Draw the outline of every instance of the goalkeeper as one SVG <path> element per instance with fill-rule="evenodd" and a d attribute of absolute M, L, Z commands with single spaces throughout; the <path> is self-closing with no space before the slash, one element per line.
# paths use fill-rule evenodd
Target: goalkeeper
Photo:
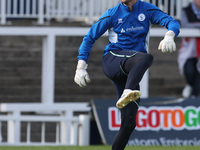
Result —
<path fill-rule="evenodd" d="M 102 64 L 104 73 L 113 83 L 116 89 L 118 99 L 116 106 L 121 110 L 121 126 L 119 131 L 115 137 L 112 146 L 112 150 L 123 150 L 128 142 L 130 136 L 136 125 L 136 116 L 141 96 L 139 84 L 145 72 L 151 65 L 153 61 L 153 56 L 147 53 L 149 31 L 151 24 L 158 24 L 168 29 L 163 39 L 157 48 L 164 53 L 176 51 L 176 46 L 174 41 L 174 37 L 178 36 L 180 27 L 179 22 L 175 20 L 170 16 L 163 12 L 157 7 L 150 3 L 143 2 L 139 0 L 121 0 L 121 3 L 105 12 L 96 23 L 94 23 L 88 33 L 84 37 L 79 49 L 78 62 L 76 72 L 74 79 L 77 84 L 81 87 L 85 87 L 90 81 L 89 75 L 86 70 L 88 65 L 87 64 L 90 52 L 95 41 L 108 30 L 108 45 L 105 46 Z"/>

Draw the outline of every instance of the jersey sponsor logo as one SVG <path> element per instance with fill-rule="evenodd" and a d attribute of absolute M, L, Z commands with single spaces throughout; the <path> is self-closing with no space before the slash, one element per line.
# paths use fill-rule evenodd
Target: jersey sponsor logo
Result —
<path fill-rule="evenodd" d="M 118 24 L 123 23 L 123 22 L 122 18 L 119 18 L 118 20 Z"/>
<path fill-rule="evenodd" d="M 121 33 L 128 32 L 136 31 L 143 30 L 144 30 L 144 27 L 143 26 L 137 27 L 133 27 L 132 25 L 132 27 L 124 29 L 124 28 L 121 29 Z"/>
<path fill-rule="evenodd" d="M 140 21 L 144 21 L 146 17 L 143 13 L 140 13 L 138 16 L 138 20 Z"/>
<path fill-rule="evenodd" d="M 147 107 L 149 108 L 144 107 L 140 107 L 137 113 L 136 122 L 137 125 L 136 130 L 141 131 L 157 131 L 162 130 L 167 131 L 172 129 L 178 131 L 186 129 L 187 130 L 199 130 L 200 128 L 200 107 L 189 106 L 185 107 L 176 106 L 172 107 L 164 107 L 154 106 L 152 107 Z M 120 126 L 121 126 L 120 121 L 120 112 L 117 108 L 113 107 L 110 107 L 108 111 L 108 119 L 109 129 L 113 131 L 119 130 Z"/>
<path fill-rule="evenodd" d="M 126 32 L 125 31 L 122 27 L 121 32 L 122 33 Z"/>
<path fill-rule="evenodd" d="M 128 32 L 135 31 L 144 30 L 144 27 L 143 26 L 135 27 L 132 26 L 131 28 L 127 28 L 126 31 Z"/>

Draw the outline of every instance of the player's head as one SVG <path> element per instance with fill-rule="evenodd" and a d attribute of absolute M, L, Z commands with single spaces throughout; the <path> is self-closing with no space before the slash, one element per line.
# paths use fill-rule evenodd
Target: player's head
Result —
<path fill-rule="evenodd" d="M 199 10 L 200 8 L 200 0 L 193 0 L 194 3 Z"/>

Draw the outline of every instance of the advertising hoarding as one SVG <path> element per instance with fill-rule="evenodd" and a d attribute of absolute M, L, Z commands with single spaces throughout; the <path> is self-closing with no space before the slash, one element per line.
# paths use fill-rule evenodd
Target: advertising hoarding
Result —
<path fill-rule="evenodd" d="M 141 99 L 140 107 L 138 111 L 136 121 L 137 125 L 131 136 L 127 145 L 146 146 L 189 146 L 193 145 L 198 146 L 200 145 L 200 98 L 192 99 L 184 99 L 162 98 L 148 98 L 146 99 Z M 120 127 L 120 111 L 115 105 L 117 100 L 93 100 L 92 106 L 99 131 L 102 139 L 105 144 L 111 145 L 114 138 L 116 134 Z"/>

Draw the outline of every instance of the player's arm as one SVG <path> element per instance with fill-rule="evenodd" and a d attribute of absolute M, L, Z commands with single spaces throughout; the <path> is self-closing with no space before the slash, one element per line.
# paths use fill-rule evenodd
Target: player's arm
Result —
<path fill-rule="evenodd" d="M 178 21 L 174 19 L 173 18 L 162 11 L 157 7 L 155 6 L 150 6 L 152 7 L 147 10 L 150 15 L 150 19 L 152 24 L 157 24 L 162 26 L 168 29 L 168 30 L 165 35 L 163 40 L 160 43 L 158 49 L 162 51 L 163 52 L 171 52 L 176 51 L 176 45 L 174 41 L 174 38 L 177 37 L 180 31 L 180 25 Z"/>
<path fill-rule="evenodd" d="M 97 22 L 93 24 L 88 33 L 84 37 L 79 49 L 78 62 L 76 71 L 75 75 L 74 80 L 80 87 L 84 87 L 88 85 L 86 84 L 90 82 L 90 79 L 88 74 L 86 70 L 88 65 L 87 62 L 87 61 L 89 57 L 90 52 L 93 46 L 93 45 L 97 39 L 107 31 L 107 29 L 111 27 L 111 18 L 108 12 L 108 10 Z"/>

